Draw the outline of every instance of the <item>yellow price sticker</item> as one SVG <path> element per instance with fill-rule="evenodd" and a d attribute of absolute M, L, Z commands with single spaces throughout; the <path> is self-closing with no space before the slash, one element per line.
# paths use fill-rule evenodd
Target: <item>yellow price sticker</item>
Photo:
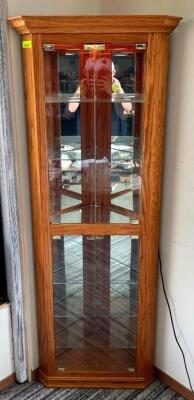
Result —
<path fill-rule="evenodd" d="M 23 40 L 22 43 L 22 48 L 32 48 L 32 40 Z"/>
<path fill-rule="evenodd" d="M 112 92 L 114 93 L 118 93 L 120 90 L 120 85 L 117 83 L 113 83 L 112 86 Z"/>

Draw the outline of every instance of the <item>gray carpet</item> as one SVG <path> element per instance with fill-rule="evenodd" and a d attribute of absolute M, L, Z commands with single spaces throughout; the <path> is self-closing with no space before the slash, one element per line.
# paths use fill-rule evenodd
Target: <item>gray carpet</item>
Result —
<path fill-rule="evenodd" d="M 103 399 L 112 400 L 159 400 L 183 400 L 183 398 L 168 387 L 156 379 L 146 390 L 142 391 L 138 390 L 120 389 L 51 389 L 47 389 L 37 382 L 28 383 L 20 384 L 14 384 L 10 386 L 7 389 L 0 392 L 0 400 L 49 400 L 53 399 L 58 400 L 105 400 Z"/>

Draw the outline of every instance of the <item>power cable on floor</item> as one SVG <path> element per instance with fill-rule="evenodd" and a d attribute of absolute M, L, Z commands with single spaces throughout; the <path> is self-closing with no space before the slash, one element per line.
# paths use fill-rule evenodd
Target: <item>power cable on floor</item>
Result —
<path fill-rule="evenodd" d="M 160 253 L 158 250 L 158 256 L 159 262 L 160 272 L 162 283 L 162 285 L 164 293 L 168 308 L 171 322 L 174 336 L 177 344 L 181 352 L 183 359 L 186 372 L 189 383 L 190 388 L 193 393 L 194 391 L 191 382 L 190 376 L 188 371 L 188 367 L 187 367 L 185 355 L 181 346 L 178 340 L 176 332 L 172 315 L 172 313 L 166 290 L 163 275 L 162 269 L 162 265 Z"/>

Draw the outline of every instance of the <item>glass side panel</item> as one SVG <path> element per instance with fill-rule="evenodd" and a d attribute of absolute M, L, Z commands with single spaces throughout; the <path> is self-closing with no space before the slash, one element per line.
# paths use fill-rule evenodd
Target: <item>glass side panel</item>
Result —
<path fill-rule="evenodd" d="M 90 45 L 90 49 L 84 45 L 54 45 L 53 51 L 44 51 L 45 69 L 45 97 L 49 179 L 51 223 L 140 223 L 142 144 L 141 119 L 144 98 L 142 91 L 144 52 L 135 50 L 135 45 L 122 45 L 102 44 L 101 49 L 96 45 Z"/>
<path fill-rule="evenodd" d="M 135 236 L 52 236 L 53 275 L 53 291 L 55 331 L 56 363 L 57 368 L 63 367 L 67 370 L 90 370 L 119 371 L 135 370 L 136 362 L 137 332 L 138 294 L 139 243 L 139 238 Z M 99 353 L 102 357 L 101 362 Z"/>

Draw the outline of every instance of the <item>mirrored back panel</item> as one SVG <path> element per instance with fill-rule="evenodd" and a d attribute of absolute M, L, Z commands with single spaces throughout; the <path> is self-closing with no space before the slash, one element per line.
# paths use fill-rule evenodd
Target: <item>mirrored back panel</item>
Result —
<path fill-rule="evenodd" d="M 83 236 L 52 236 L 53 273 L 53 291 L 55 336 L 56 368 L 75 371 L 90 370 L 88 371 L 100 370 L 116 372 L 134 372 L 136 367 L 137 330 L 138 314 L 138 283 L 139 261 L 139 236 L 99 236 L 85 235 Z"/>
<path fill-rule="evenodd" d="M 46 123 L 47 135 L 51 223 L 55 224 L 64 223 L 139 223 L 140 219 L 141 171 L 142 157 L 142 134 L 143 84 L 144 49 L 139 49 L 134 45 L 91 44 L 79 45 L 56 45 L 44 45 L 45 91 Z"/>

